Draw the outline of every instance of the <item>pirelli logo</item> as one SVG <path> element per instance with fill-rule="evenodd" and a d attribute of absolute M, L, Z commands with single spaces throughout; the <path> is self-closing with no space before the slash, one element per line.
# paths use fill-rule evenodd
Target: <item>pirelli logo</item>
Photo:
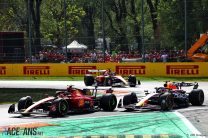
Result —
<path fill-rule="evenodd" d="M 199 73 L 199 66 L 197 65 L 167 65 L 166 67 L 166 71 L 167 75 L 198 75 Z"/>
<path fill-rule="evenodd" d="M 145 67 L 146 66 L 116 66 L 116 73 L 122 75 L 127 75 L 131 74 L 136 75 L 142 75 L 146 74 Z"/>
<path fill-rule="evenodd" d="M 0 66 L 0 75 L 6 75 L 6 66 Z"/>
<path fill-rule="evenodd" d="M 50 67 L 48 66 L 24 66 L 23 69 L 23 74 L 26 75 L 50 75 Z"/>
<path fill-rule="evenodd" d="M 88 70 L 91 70 L 96 69 L 96 66 L 69 66 L 68 69 L 68 74 L 71 75 L 80 75 L 89 74 Z"/>

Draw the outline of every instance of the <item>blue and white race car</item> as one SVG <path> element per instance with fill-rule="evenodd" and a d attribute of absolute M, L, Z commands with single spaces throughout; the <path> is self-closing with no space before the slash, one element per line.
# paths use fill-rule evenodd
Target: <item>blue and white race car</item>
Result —
<path fill-rule="evenodd" d="M 198 83 L 175 82 L 169 82 L 169 81 L 165 83 L 163 87 L 159 87 L 155 88 L 156 91 L 151 93 L 147 92 L 146 91 L 145 96 L 140 97 L 135 94 L 137 93 L 132 93 L 124 96 L 123 101 L 123 107 L 128 110 L 145 109 L 158 109 L 164 111 L 168 111 L 173 109 L 174 108 L 189 107 L 190 103 L 195 106 L 200 106 L 203 104 L 204 100 L 204 93 L 202 89 L 198 89 Z M 181 89 L 183 87 L 188 87 L 193 85 L 193 89 L 189 93 Z"/>

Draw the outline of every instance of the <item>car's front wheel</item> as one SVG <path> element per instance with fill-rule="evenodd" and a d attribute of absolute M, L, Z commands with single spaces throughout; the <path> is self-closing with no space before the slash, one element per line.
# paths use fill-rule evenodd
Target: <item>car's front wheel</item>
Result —
<path fill-rule="evenodd" d="M 112 111 L 116 108 L 117 104 L 117 99 L 115 95 L 113 94 L 112 94 L 108 93 L 110 94 L 106 94 L 101 97 L 100 102 L 100 108 L 101 108 L 105 111 Z"/>
<path fill-rule="evenodd" d="M 138 102 L 138 97 L 137 99 L 136 93 L 133 92 L 133 93 L 126 95 L 123 97 L 123 104 L 124 106 L 136 103 Z"/>
<path fill-rule="evenodd" d="M 18 102 L 18 111 L 22 111 L 20 110 L 25 109 L 32 105 L 33 101 L 32 103 L 32 99 L 31 96 L 25 96 L 27 97 L 22 97 Z"/>
<path fill-rule="evenodd" d="M 133 93 L 126 95 L 123 97 L 123 104 L 126 110 L 128 111 L 132 111 L 135 109 L 133 108 L 126 108 L 126 106 L 137 103 L 138 101 L 138 97 L 137 99 L 136 93 L 133 92 Z"/>
<path fill-rule="evenodd" d="M 174 102 L 173 95 L 170 93 L 167 92 L 163 94 L 160 96 L 160 102 L 161 110 L 164 111 L 168 111 L 172 110 L 173 106 L 174 106 Z"/>
<path fill-rule="evenodd" d="M 20 112 L 24 112 L 22 111 L 26 109 L 33 104 L 33 102 L 31 96 L 25 96 L 27 97 L 22 97 L 18 102 L 18 111 Z M 30 116 L 30 113 L 25 113 L 27 114 L 21 114 L 24 116 Z"/>

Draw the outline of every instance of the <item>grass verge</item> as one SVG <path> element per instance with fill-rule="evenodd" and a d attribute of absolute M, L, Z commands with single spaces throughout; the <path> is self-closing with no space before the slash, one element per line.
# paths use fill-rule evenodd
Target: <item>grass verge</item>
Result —
<path fill-rule="evenodd" d="M 26 89 L 24 88 L 0 88 L 0 104 L 7 103 L 14 103 L 18 102 L 19 99 L 25 96 L 31 96 L 34 101 L 40 100 L 40 99 L 44 98 L 44 95 L 47 94 L 53 96 L 55 94 L 56 90 L 54 89 L 44 89 L 30 88 Z"/>

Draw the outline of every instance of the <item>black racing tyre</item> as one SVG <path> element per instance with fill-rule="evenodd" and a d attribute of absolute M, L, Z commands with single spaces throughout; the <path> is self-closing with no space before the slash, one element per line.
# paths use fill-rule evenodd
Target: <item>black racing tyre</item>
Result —
<path fill-rule="evenodd" d="M 204 100 L 204 94 L 203 90 L 199 89 L 193 89 L 189 95 L 189 101 L 192 105 L 197 106 L 201 106 L 203 104 Z"/>
<path fill-rule="evenodd" d="M 126 106 L 128 105 L 137 103 L 138 101 L 136 94 L 136 93 L 133 92 L 133 93 L 126 95 L 123 97 L 123 105 Z"/>
<path fill-rule="evenodd" d="M 135 87 L 136 85 L 136 77 L 134 75 L 130 75 L 128 78 L 128 82 L 130 87 Z"/>
<path fill-rule="evenodd" d="M 174 99 L 172 94 L 167 92 L 163 94 L 160 96 L 160 102 L 161 110 L 164 111 L 168 111 L 172 110 L 172 109 L 174 105 Z"/>
<path fill-rule="evenodd" d="M 104 82 L 104 86 L 112 86 L 112 78 L 108 76 L 106 76 Z"/>
<path fill-rule="evenodd" d="M 117 104 L 117 99 L 115 95 L 113 94 L 112 94 L 108 93 L 110 94 L 106 94 L 101 97 L 100 102 L 100 108 L 101 108 L 105 111 L 112 111 L 116 108 Z"/>
<path fill-rule="evenodd" d="M 69 106 L 67 101 L 61 98 L 58 98 L 54 100 L 51 105 L 49 113 L 49 116 L 55 117 L 60 116 L 65 116 L 68 112 Z"/>
<path fill-rule="evenodd" d="M 31 96 L 25 96 L 27 97 L 22 97 L 18 102 L 18 111 L 23 110 L 21 109 L 25 109 L 32 105 L 33 102 Z"/>
<path fill-rule="evenodd" d="M 86 74 L 84 77 L 84 82 L 86 86 L 92 86 L 94 82 L 94 76 L 93 78 L 92 74 Z"/>

